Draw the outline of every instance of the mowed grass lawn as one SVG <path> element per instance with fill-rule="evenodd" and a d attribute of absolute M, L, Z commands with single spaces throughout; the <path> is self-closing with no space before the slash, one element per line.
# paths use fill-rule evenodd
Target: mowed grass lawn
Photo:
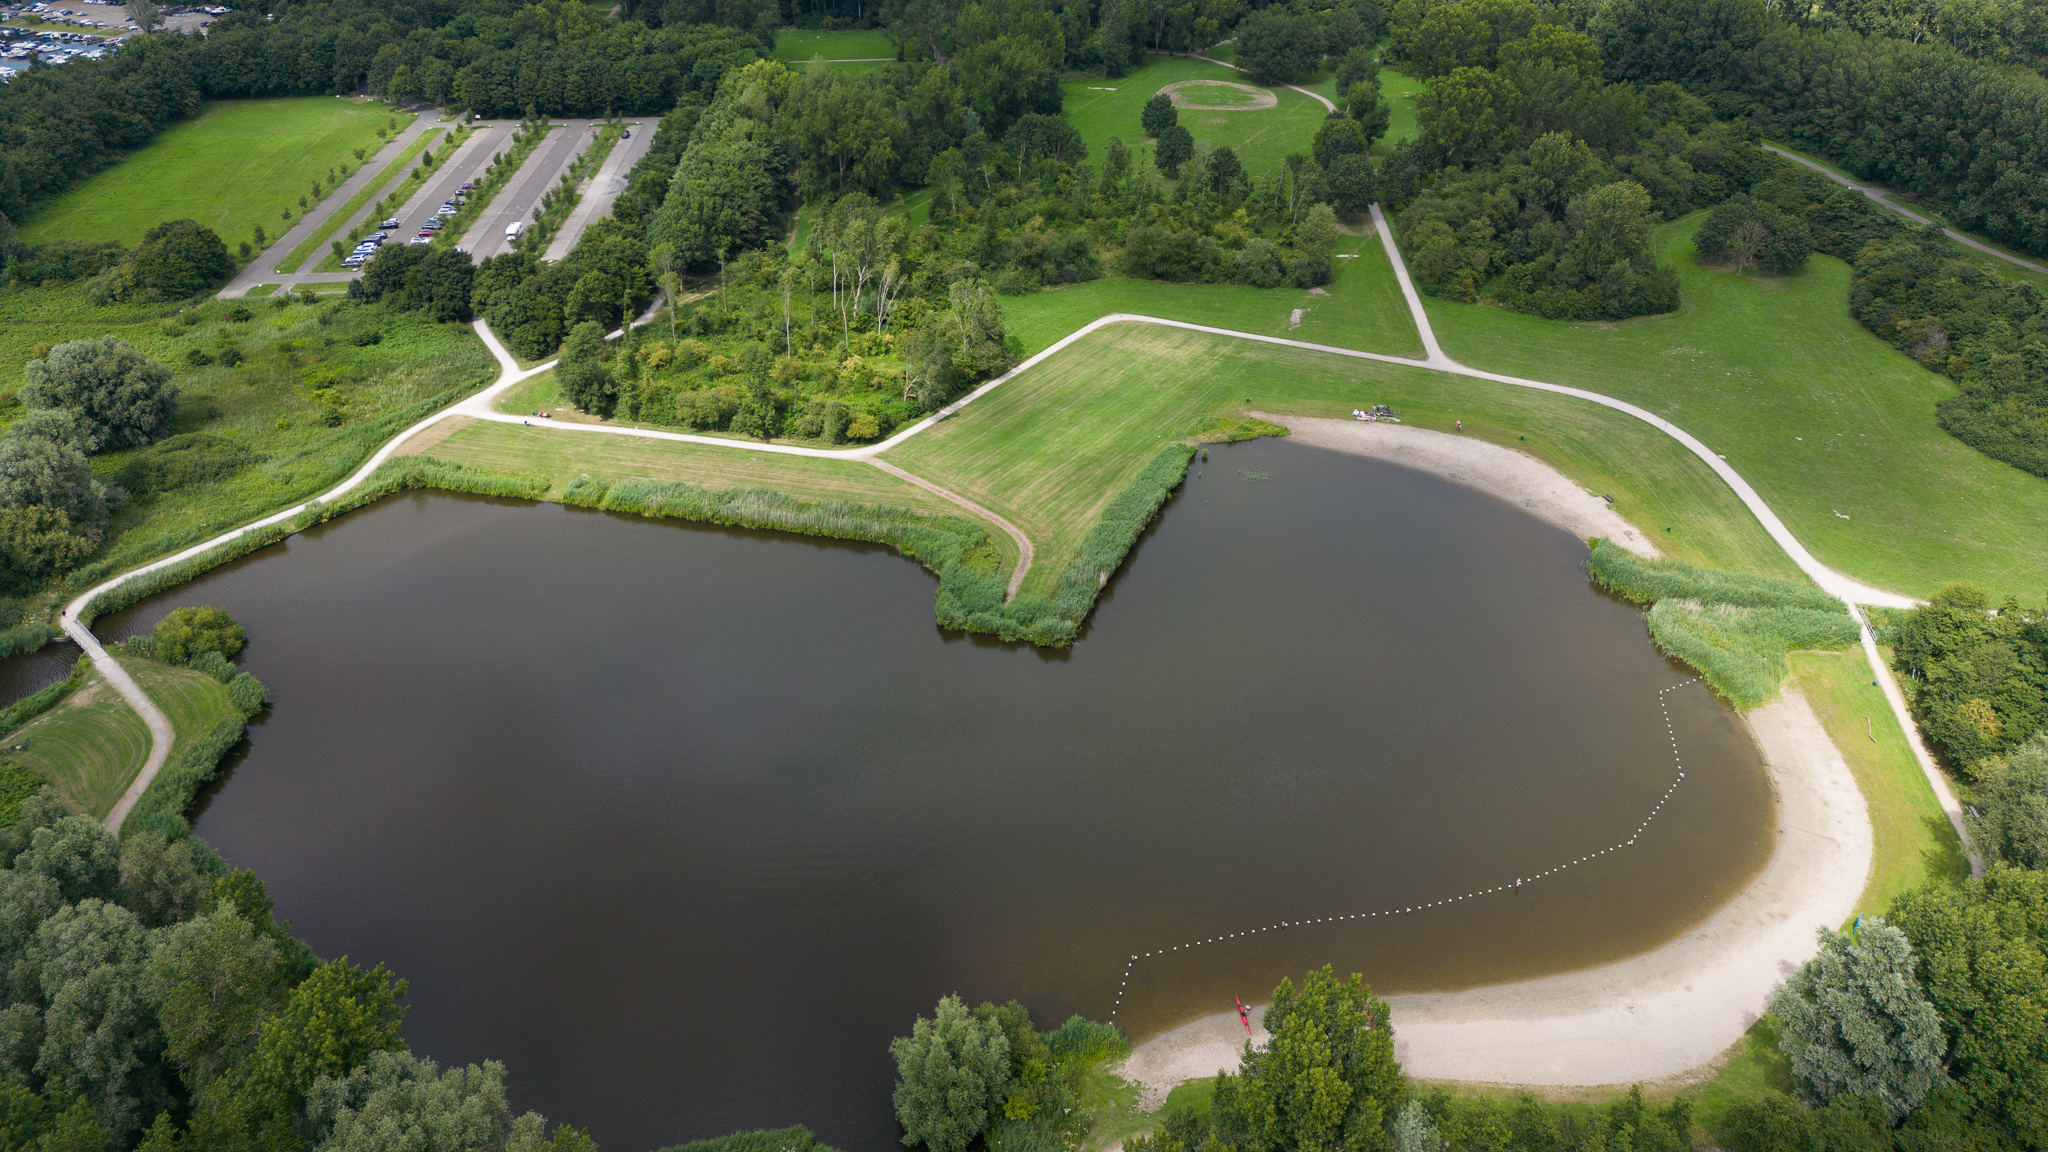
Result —
<path fill-rule="evenodd" d="M 1821 561 L 1862 581 L 1924 598 L 1950 580 L 1969 579 L 2001 595 L 2038 596 L 2048 556 L 2048 482 L 1983 456 L 1940 429 L 1933 408 L 1951 385 L 1869 334 L 1846 313 L 1850 269 L 1839 260 L 1816 255 L 1798 277 L 1734 276 L 1699 267 L 1690 240 L 1703 215 L 1666 225 L 1654 238 L 1659 257 L 1679 271 L 1683 303 L 1676 313 L 1615 323 L 1563 323 L 1486 307 L 1427 298 L 1428 315 L 1446 352 L 1471 366 L 1586 388 L 1636 402 L 1675 422 L 1727 457 Z"/>
<path fill-rule="evenodd" d="M 1127 324 L 1099 330 L 887 454 L 889 461 L 991 508 L 1018 525 L 1039 548 L 1027 589 L 1049 588 L 1108 502 L 1165 443 L 1198 432 L 1212 416 L 1252 411 L 1343 418 L 1354 408 L 1388 402 L 1412 425 L 1447 430 L 1461 418 L 1468 434 L 1529 450 L 1589 489 L 1614 496 L 1616 510 L 1684 559 L 1796 577 L 1796 571 L 1720 480 L 1678 444 L 1633 418 L 1582 401 L 1442 373 L 1151 325 Z"/>
<path fill-rule="evenodd" d="M 26 749 L 8 755 L 55 787 L 74 809 L 102 818 L 118 800 L 146 760 L 151 741 L 144 722 L 95 669 L 87 673 L 84 683 L 58 706 L 7 736 L 8 748 L 26 744 Z"/>
<path fill-rule="evenodd" d="M 1233 68 L 1198 60 L 1152 55 L 1145 65 L 1117 79 L 1076 79 L 1064 83 L 1064 114 L 1082 135 L 1091 162 L 1099 164 L 1108 140 L 1115 136 L 1134 149 L 1144 146 L 1144 155 L 1135 158 L 1155 174 L 1150 145 L 1143 131 L 1141 115 L 1144 104 L 1165 85 L 1188 80 L 1211 80 L 1248 85 L 1247 77 Z M 1252 111 L 1211 111 L 1180 109 L 1178 122 L 1210 149 L 1227 144 L 1234 149 L 1249 176 L 1255 179 L 1280 171 L 1286 154 L 1308 150 L 1328 113 L 1317 100 L 1282 86 L 1266 86 L 1279 102 L 1274 108 Z"/>
<path fill-rule="evenodd" d="M 552 497 L 581 475 L 608 482 L 637 479 L 686 481 L 707 488 L 761 487 L 812 501 L 840 500 L 909 508 L 930 514 L 976 519 L 957 505 L 859 460 L 803 457 L 703 445 L 476 421 L 424 446 L 420 455 L 490 471 L 550 477 Z M 1016 550 L 1008 535 L 990 523 L 986 526 L 1009 564 L 1015 564 Z M 432 429 L 421 440 L 432 440 Z"/>
<path fill-rule="evenodd" d="M 1789 657 L 1793 684 L 1802 692 L 1852 770 L 1868 806 L 1875 848 L 1871 875 L 1855 911 L 1859 914 L 1883 914 L 1900 894 L 1929 881 L 1966 879 L 1970 869 L 1962 847 L 1879 689 L 1872 684 L 1868 664 L 1861 650 L 1844 653 L 1801 652 Z"/>
<path fill-rule="evenodd" d="M 325 186 L 328 168 L 346 162 L 353 171 L 355 147 L 372 154 L 383 143 L 375 131 L 396 119 L 401 130 L 413 117 L 382 104 L 327 96 L 209 102 L 197 117 L 169 128 L 118 165 L 92 177 L 41 209 L 20 229 L 25 240 L 119 241 L 132 247 L 150 227 L 167 220 L 190 218 L 215 230 L 231 247 L 250 238 L 259 224 L 270 237 L 282 236 L 292 225 L 280 216 L 287 207 L 299 217 L 298 197 L 308 195 L 316 178 Z"/>
<path fill-rule="evenodd" d="M 75 809 L 103 819 L 124 794 L 147 759 L 151 741 L 145 723 L 95 669 L 90 671 L 81 687 L 58 706 L 7 736 L 8 747 L 26 743 L 26 751 L 9 753 L 24 766 L 53 785 Z M 122 657 L 123 666 L 170 720 L 174 735 L 172 754 L 220 722 L 237 714 L 223 685 L 204 674 L 151 661 Z"/>
<path fill-rule="evenodd" d="M 1367 222 L 1364 236 L 1342 235 L 1336 249 L 1335 278 L 1322 295 L 1294 288 L 1264 289 L 1240 285 L 1175 283 L 1127 278 L 1108 278 L 1002 300 L 1006 322 L 1032 355 L 1105 314 L 1125 312 L 1421 359 L 1422 345 L 1382 243 Z M 1296 309 L 1303 311 L 1299 327 L 1290 327 Z"/>
<path fill-rule="evenodd" d="M 785 28 L 777 32 L 772 59 L 788 62 L 803 62 L 819 57 L 829 60 L 854 60 L 895 59 L 898 51 L 883 32 L 871 30 L 813 31 Z"/>

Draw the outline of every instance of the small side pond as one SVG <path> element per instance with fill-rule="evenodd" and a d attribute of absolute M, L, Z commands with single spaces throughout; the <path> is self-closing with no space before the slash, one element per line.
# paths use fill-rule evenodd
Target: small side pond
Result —
<path fill-rule="evenodd" d="M 398 496 L 256 554 L 99 625 L 108 639 L 144 630 L 176 604 L 225 605 L 254 637 L 243 664 L 271 686 L 277 703 L 196 815 L 197 832 L 268 881 L 279 911 L 321 954 L 384 962 L 412 982 L 408 1041 L 442 1063 L 505 1060 L 517 1104 L 588 1128 L 609 1152 L 631 1152 L 739 1128 L 803 1122 L 848 1152 L 896 1149 L 887 1043 L 941 995 L 1024 1000 L 1047 1028 L 1070 1012 L 1108 1015 L 1126 955 L 1264 925 L 1416 903 L 1525 876 L 1625 838 L 1668 786 L 1673 765 L 1657 691 L 1688 676 L 1649 647 L 1639 614 L 1587 586 L 1583 544 L 1485 495 L 1378 462 L 1265 440 L 1214 451 L 1111 585 L 1082 643 L 1057 655 L 945 634 L 932 624 L 933 577 L 882 548 L 434 493 Z M 1525 891 L 1414 917 L 1270 933 L 1142 967 L 1117 1021 L 1139 1038 L 1267 993 L 1280 977 L 1331 961 L 1386 992 L 1460 987 L 1591 965 L 1650 948 L 1713 911 L 1763 865 L 1774 815 L 1767 782 L 1741 720 L 1694 686 L 1666 696 L 1689 775 L 1638 846 Z"/>

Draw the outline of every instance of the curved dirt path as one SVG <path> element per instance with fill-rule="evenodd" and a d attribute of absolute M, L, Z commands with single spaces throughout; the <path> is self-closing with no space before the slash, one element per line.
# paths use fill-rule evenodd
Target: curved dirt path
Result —
<path fill-rule="evenodd" d="M 1894 191 L 1882 187 L 1862 185 L 1815 162 L 1781 147 L 1765 143 L 1763 147 L 1776 154 L 1815 171 L 1882 206 L 1920 224 L 1933 224 L 1933 220 L 1883 198 Z M 1955 230 L 1943 226 L 1942 231 L 1947 237 L 1972 249 L 2038 273 L 2048 274 L 2048 267 L 2007 254 Z"/>

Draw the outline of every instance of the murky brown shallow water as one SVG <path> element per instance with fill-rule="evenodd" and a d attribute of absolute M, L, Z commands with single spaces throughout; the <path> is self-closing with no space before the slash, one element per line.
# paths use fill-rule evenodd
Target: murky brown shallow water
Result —
<path fill-rule="evenodd" d="M 409 1042 L 443 1063 L 497 1058 L 509 1064 L 515 1105 L 589 1128 L 609 1152 L 627 1152 L 741 1128 L 803 1122 L 849 1152 L 896 1149 L 887 1043 L 942 994 L 1026 1001 L 1045 1028 L 1072 1012 L 1108 1015 L 1127 955 L 1269 924 L 1412 904 L 1529 875 L 1626 837 L 1669 784 L 1672 764 L 1656 692 L 1688 675 L 1650 649 L 1638 612 L 1589 588 L 1581 543 L 1488 497 L 1403 469 L 1279 442 L 1219 449 L 1135 552 L 1072 653 L 1050 655 L 940 632 L 932 623 L 932 577 L 884 549 L 434 493 L 399 496 L 252 556 L 100 625 L 109 639 L 144 629 L 177 604 L 225 605 L 254 637 L 243 664 L 271 685 L 277 703 L 196 817 L 198 833 L 268 880 L 280 913 L 323 954 L 385 961 L 412 982 Z M 1667 695 L 1688 777 L 1636 847 L 1523 891 L 1413 917 L 1273 932 L 1140 965 L 1117 1020 L 1139 1037 L 1268 993 L 1280 977 L 1331 961 L 1385 992 L 1462 987 L 1594 964 L 1650 948 L 1728 899 L 1765 862 L 1772 806 L 1757 755 L 1738 718 L 1694 686 Z"/>

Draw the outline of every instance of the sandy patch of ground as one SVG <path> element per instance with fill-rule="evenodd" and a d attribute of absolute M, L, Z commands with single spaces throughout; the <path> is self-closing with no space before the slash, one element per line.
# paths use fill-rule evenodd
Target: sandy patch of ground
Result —
<path fill-rule="evenodd" d="M 1585 539 L 1603 536 L 1639 555 L 1655 558 L 1661 554 L 1649 538 L 1611 509 L 1605 500 L 1583 489 L 1551 466 L 1529 455 L 1479 439 L 1392 424 L 1250 413 L 1257 417 L 1289 428 L 1293 440 L 1310 445 L 1374 458 L 1436 475 L 1507 501 L 1532 515 Z"/>
<path fill-rule="evenodd" d="M 1779 701 L 1749 713 L 1746 719 L 1763 751 L 1779 801 L 1779 833 L 1771 860 L 1752 885 L 1699 927 L 1648 954 L 1591 970 L 1461 992 L 1390 997 L 1398 1056 L 1411 1076 L 1513 1085 L 1605 1085 L 1664 1079 L 1713 1063 L 1761 1016 L 1778 984 L 1817 952 L 1816 927 L 1840 925 L 1852 912 L 1869 873 L 1873 850 L 1867 812 L 1854 778 L 1802 696 L 1789 689 Z M 1234 1013 L 1225 1013 L 1173 1030 L 1136 1048 L 1124 1074 L 1143 1083 L 1147 1100 L 1160 1100 L 1177 1082 L 1237 1068 L 1245 1035 Z"/>
<path fill-rule="evenodd" d="M 426 453 L 458 431 L 469 426 L 475 422 L 472 417 L 459 416 L 445 419 L 414 436 L 392 452 L 392 457 L 420 455 Z"/>
<path fill-rule="evenodd" d="M 1269 91 L 1245 84 L 1223 81 L 1191 80 L 1172 83 L 1161 88 L 1160 92 L 1169 95 L 1174 107 L 1191 110 L 1235 112 L 1265 110 L 1277 106 L 1277 96 Z M 1199 103 L 1200 88 L 1225 88 L 1239 90 L 1252 95 L 1249 103 L 1224 105 Z M 1194 94 L 1183 94 L 1195 89 Z"/>

